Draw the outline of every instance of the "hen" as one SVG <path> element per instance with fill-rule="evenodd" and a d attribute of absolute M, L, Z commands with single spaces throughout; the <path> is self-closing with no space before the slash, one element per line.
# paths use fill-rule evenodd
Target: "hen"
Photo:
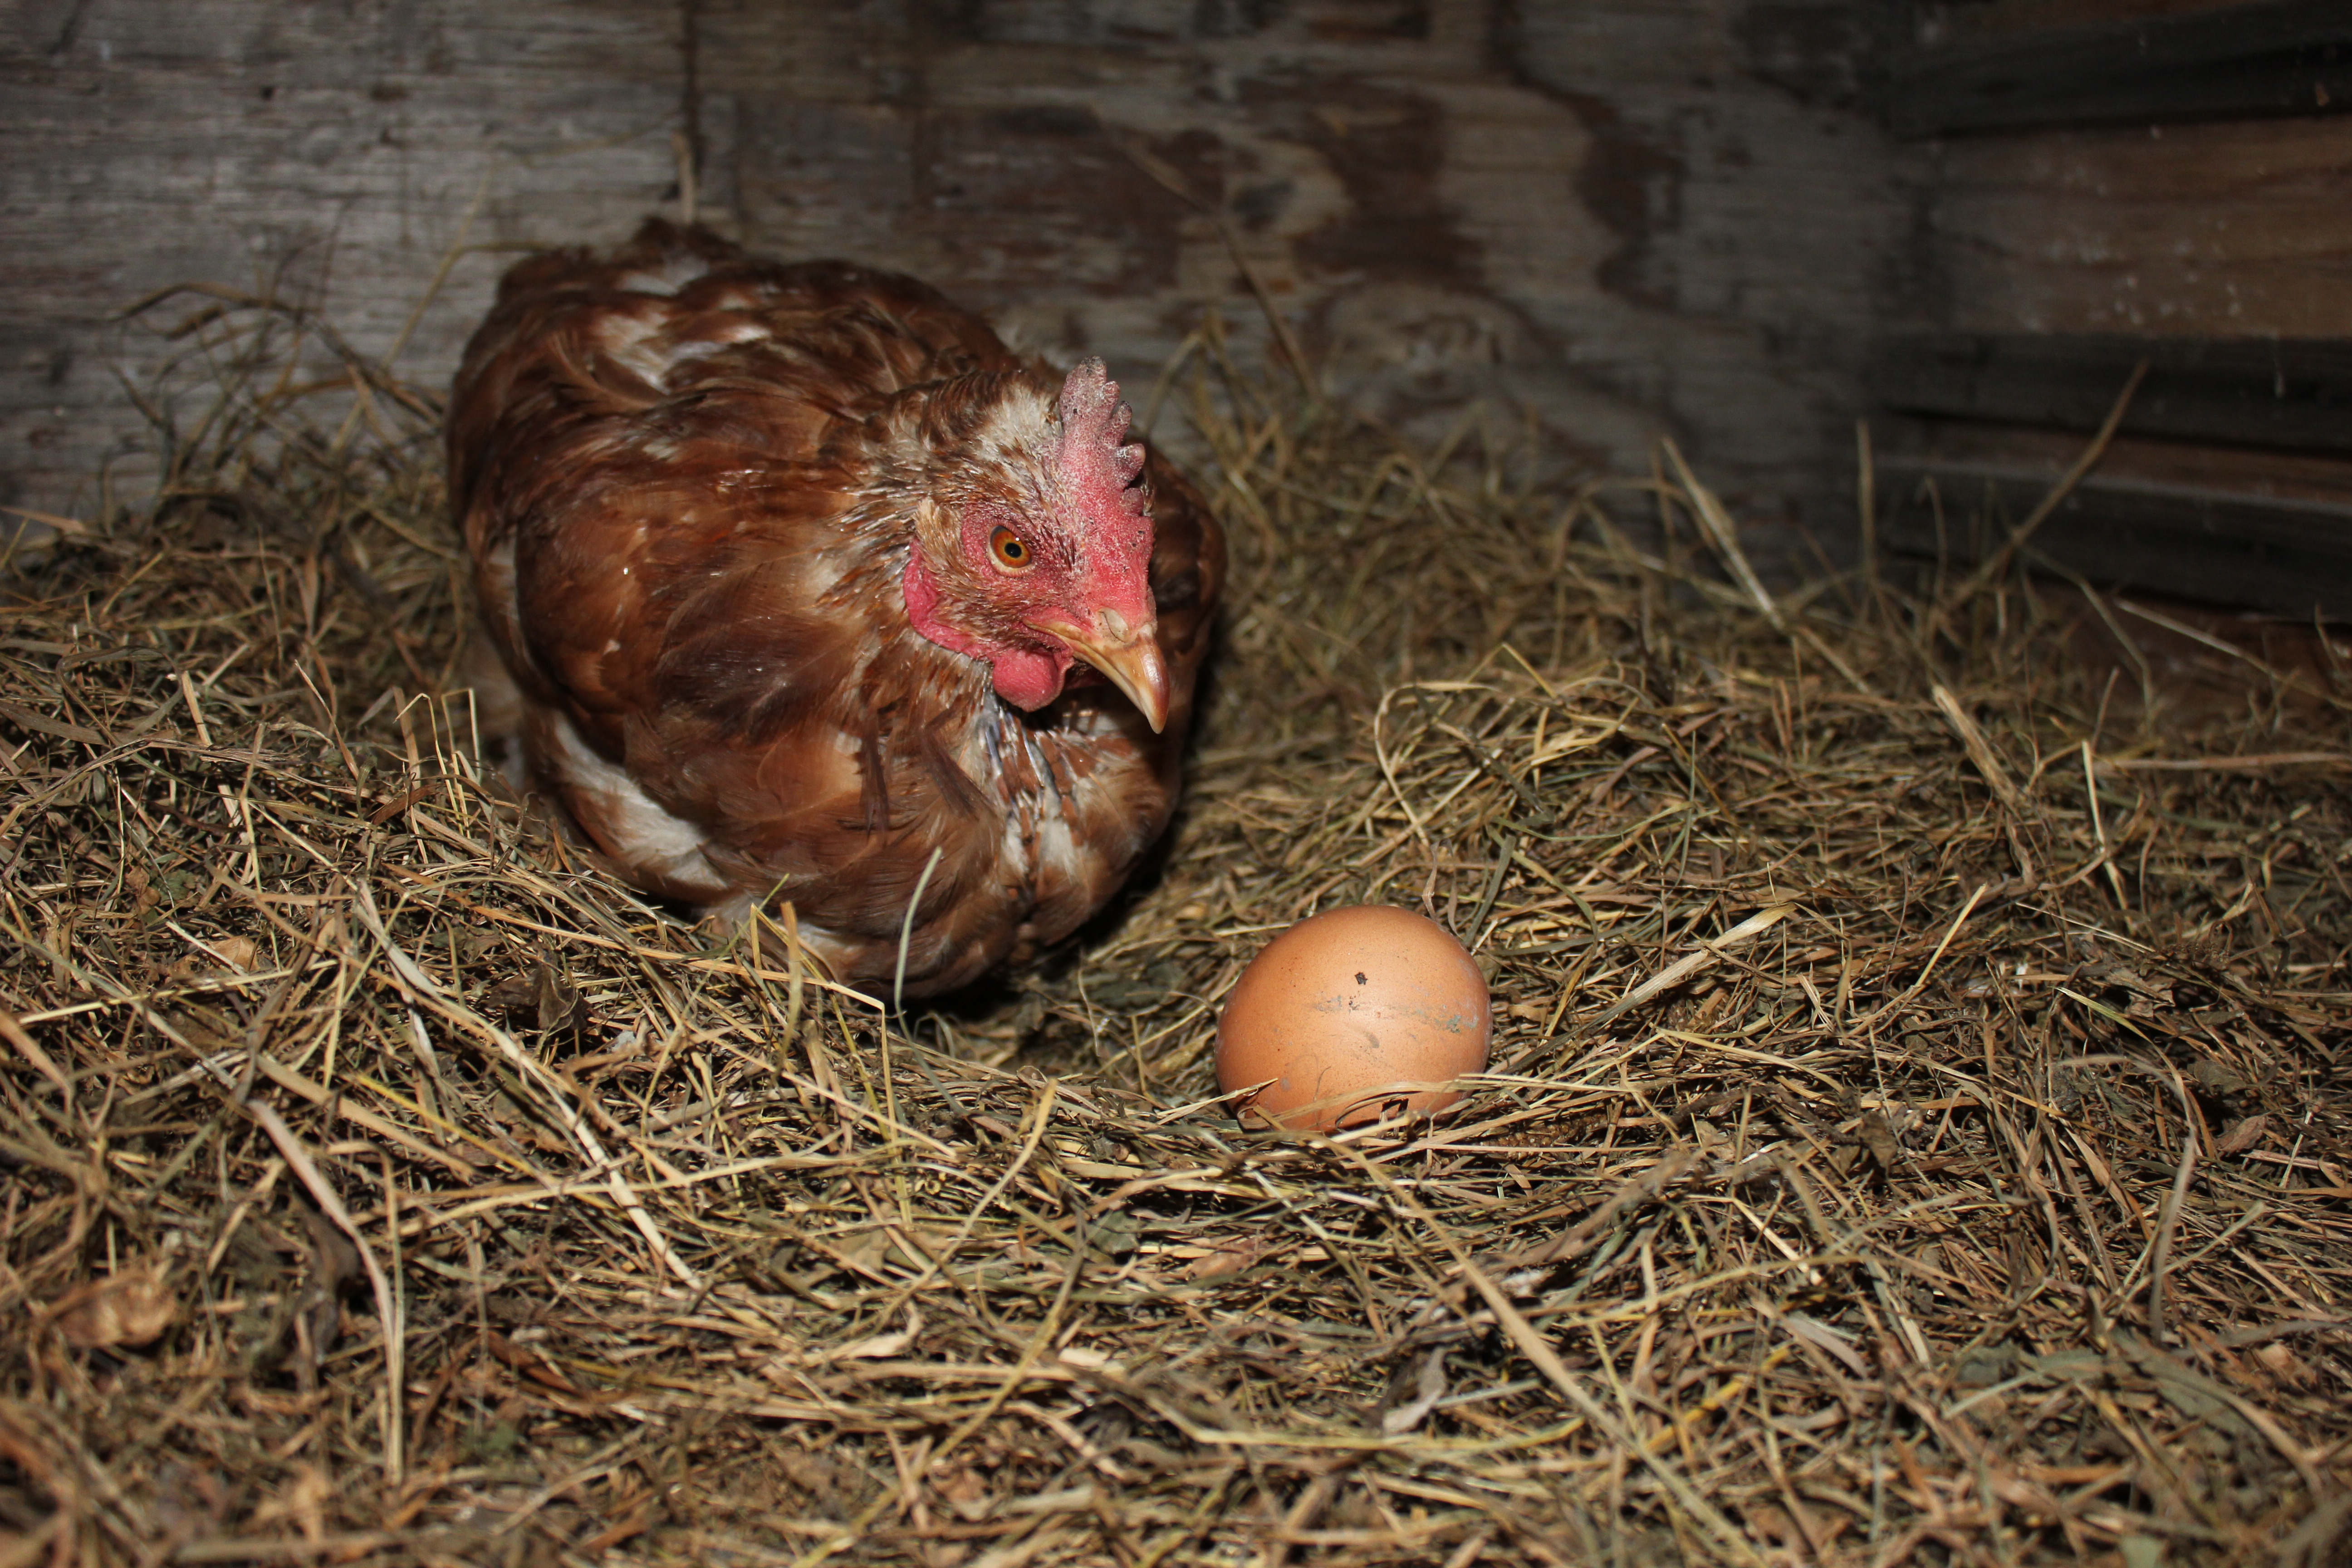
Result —
<path fill-rule="evenodd" d="M 844 981 L 889 983 L 912 902 L 905 993 L 946 991 L 1068 934 L 1110 897 L 1167 824 L 1224 564 L 1223 537 L 1194 488 L 1158 454 L 1124 440 L 1130 415 L 1097 359 L 1058 377 L 1008 349 L 983 322 L 915 279 L 832 261 L 783 266 L 752 258 L 707 232 L 653 222 L 609 258 L 567 250 L 519 263 L 467 348 L 452 398 L 448 436 L 450 489 L 471 552 L 486 642 L 502 668 L 478 679 L 486 727 L 516 738 L 528 776 L 633 883 L 655 894 L 740 917 L 757 902 L 790 900 L 807 945 Z"/>

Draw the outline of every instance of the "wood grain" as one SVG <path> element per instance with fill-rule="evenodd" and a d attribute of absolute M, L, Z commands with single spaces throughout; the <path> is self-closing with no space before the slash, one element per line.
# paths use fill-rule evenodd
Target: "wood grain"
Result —
<path fill-rule="evenodd" d="M 1889 121 L 1898 134 L 1915 137 L 2056 125 L 2168 122 L 2189 119 L 2322 113 L 2352 102 L 2352 16 L 2337 0 L 2261 0 L 2225 8 L 2141 15 L 1953 41 L 1904 52 L 1891 63 L 1885 94 Z"/>
<path fill-rule="evenodd" d="M 124 324 L 117 313 L 150 291 L 184 280 L 219 282 L 320 307 L 363 350 L 383 353 L 407 322 L 478 194 L 483 210 L 465 237 L 474 245 L 548 243 L 614 229 L 663 199 L 676 174 L 668 140 L 677 107 L 670 10 L 619 4 L 483 7 L 368 0 L 345 7 L 282 6 L 264 0 L 90 0 L 14 6 L 0 22 L 0 135 L 12 148 L 0 171 L 12 244 L 0 252 L 0 289 L 10 301 L 0 336 L 0 501 L 68 512 L 99 503 L 88 475 L 110 459 L 119 485 L 135 494 L 152 443 L 116 374 L 143 384 L 184 348 L 158 337 L 190 309 Z M 505 257 L 468 256 L 417 326 L 401 366 L 430 388 L 442 384 Z"/>
<path fill-rule="evenodd" d="M 2343 283 L 2352 261 L 2352 208 L 2341 197 L 2352 166 L 2352 117 L 1990 136 L 1947 143 L 1929 221 L 1949 303 L 1946 325 L 1966 331 L 2127 331 L 2185 335 L 2336 338 L 2352 336 L 2352 292 Z"/>
<path fill-rule="evenodd" d="M 756 249 L 789 258 L 835 255 L 913 272 L 987 310 L 1016 338 L 1066 360 L 1098 352 L 1128 380 L 1148 375 L 1212 307 L 1248 348 L 1266 336 L 1228 236 L 1344 397 L 1433 441 L 1483 400 L 1499 433 L 1531 418 L 1576 461 L 1642 472 L 1655 437 L 1671 434 L 1745 521 L 1775 521 L 1801 504 L 1840 505 L 1870 315 L 1904 291 L 1924 153 L 1896 149 L 1833 86 L 1853 70 L 1829 0 L 1774 6 L 1761 26 L 1746 0 L 1610 0 L 1570 7 L 1482 0 L 985 1 L 907 12 L 811 0 L 697 0 L 691 102 L 679 6 L 663 0 L 357 1 L 330 9 L 243 0 L 29 0 L 0 18 L 0 132 L 11 139 L 0 194 L 16 222 L 0 275 L 15 306 L 0 332 L 0 501 L 67 512 L 99 502 L 84 476 L 110 453 L 130 492 L 147 441 L 116 375 L 144 384 L 173 349 L 112 315 L 151 289 L 189 279 L 268 288 L 320 308 L 368 353 L 394 341 L 449 247 L 616 242 L 650 211 L 676 212 L 674 132 L 698 143 L 701 216 Z M 427 390 L 441 387 L 507 254 L 467 254 L 415 328 L 400 368 Z M 1191 203 L 1139 171 L 1131 148 L 1179 174 Z"/>
<path fill-rule="evenodd" d="M 2100 477 L 2079 484 L 2035 533 L 2026 559 L 2049 561 L 2095 583 L 2209 603 L 2246 605 L 2297 619 L 2352 619 L 2352 508 L 2264 499 L 2242 491 L 2200 489 Z M 1885 538 L 1898 552 L 1962 562 L 1979 560 L 2005 535 L 1967 517 L 2021 519 L 2048 492 L 2047 477 L 2010 465 L 1927 464 L 1890 459 L 1881 472 L 1901 500 L 1885 521 Z M 1949 504 L 1941 525 L 1923 489 L 1930 477 Z"/>
<path fill-rule="evenodd" d="M 2123 432 L 2320 451 L 2352 452 L 2352 341 L 2075 334 L 1908 333 L 1890 336 L 1873 353 L 1871 387 L 1882 404 L 1908 413 L 2047 426 L 2079 431 L 2096 430 L 2142 361 L 2150 366 L 2118 426 Z"/>

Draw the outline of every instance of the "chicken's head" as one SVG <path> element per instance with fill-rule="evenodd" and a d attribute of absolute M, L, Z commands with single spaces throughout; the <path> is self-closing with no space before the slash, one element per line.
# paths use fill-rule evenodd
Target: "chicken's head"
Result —
<path fill-rule="evenodd" d="M 1017 708 L 1035 710 L 1059 697 L 1074 662 L 1091 666 L 1125 692 L 1158 732 L 1167 723 L 1171 683 L 1158 643 L 1155 605 L 1149 574 L 1154 540 L 1147 487 L 1136 482 L 1145 458 L 1140 445 L 1122 445 L 1131 413 L 1097 357 L 1071 370 L 1056 399 L 1008 387 L 964 443 L 957 467 L 919 510 L 903 584 L 909 621 L 929 641 L 991 664 L 994 691 Z"/>

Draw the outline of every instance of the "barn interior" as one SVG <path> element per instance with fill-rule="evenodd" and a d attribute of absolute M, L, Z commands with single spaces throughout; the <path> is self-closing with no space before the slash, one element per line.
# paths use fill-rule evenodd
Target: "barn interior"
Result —
<path fill-rule="evenodd" d="M 2346 1080 L 2352 600 L 2352 18 L 2336 0 L 19 0 L 0 21 L 9 246 L 0 253 L 0 729 L 14 799 L 0 813 L 0 1562 L 1469 1563 L 2332 1563 L 2352 1546 L 2352 1104 Z M 1233 602 L 1185 812 L 1154 868 L 1066 954 L 940 1006 L 895 1012 L 824 984 L 774 921 L 722 938 L 609 878 L 476 760 L 457 661 L 470 607 L 439 478 L 440 399 L 505 268 L 547 247 L 616 244 L 649 214 L 694 220 L 764 255 L 850 258 L 928 279 L 1057 364 L 1102 354 L 1236 541 Z M 1471 947 L 1496 992 L 1494 1062 L 1436 1121 L 1300 1139 L 1237 1124 L 1211 1076 L 1217 1005 L 1266 935 L 1323 906 L 1385 900 L 1431 911 Z"/>
<path fill-rule="evenodd" d="M 326 313 L 347 342 L 425 387 L 444 386 L 504 264 L 530 247 L 616 243 L 646 214 L 681 208 L 766 255 L 847 257 L 933 279 L 1044 352 L 1149 374 L 1213 310 L 1246 342 L 1279 313 L 1335 395 L 1433 446 L 1469 410 L 1531 426 L 1549 462 L 1638 475 L 1669 435 L 1789 570 L 1855 552 L 1855 422 L 1883 443 L 1888 545 L 1932 552 L 1925 476 L 1963 511 L 1992 493 L 2021 518 L 2096 431 L 2141 359 L 2151 363 L 2101 462 L 2037 535 L 2037 548 L 2096 581 L 2307 618 L 2345 615 L 2344 258 L 2342 37 L 2329 5 L 2218 0 L 1519 5 L 1411 0 L 985 0 L 935 5 L 594 5 L 539 7 L 157 5 L 52 0 L 12 12 L 9 298 L 0 436 L 5 504 L 74 516 L 101 473 L 134 488 L 155 464 L 146 420 L 125 394 L 173 355 L 163 317 L 125 314 L 159 289 L 225 284 Z"/>

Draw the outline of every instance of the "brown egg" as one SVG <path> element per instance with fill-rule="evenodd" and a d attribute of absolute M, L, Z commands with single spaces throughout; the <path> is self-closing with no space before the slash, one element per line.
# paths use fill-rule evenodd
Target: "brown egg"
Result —
<path fill-rule="evenodd" d="M 1228 998 L 1219 1024 L 1215 1062 L 1220 1089 L 1228 1093 L 1265 1083 L 1237 1108 L 1245 1122 L 1313 1131 L 1369 1123 L 1400 1112 L 1426 1113 L 1454 1104 L 1462 1094 L 1437 1086 L 1486 1066 L 1492 1024 L 1486 979 L 1460 943 L 1444 927 L 1418 914 L 1389 906 L 1354 906 L 1328 910 L 1289 928 L 1267 945 L 1246 969 Z"/>

